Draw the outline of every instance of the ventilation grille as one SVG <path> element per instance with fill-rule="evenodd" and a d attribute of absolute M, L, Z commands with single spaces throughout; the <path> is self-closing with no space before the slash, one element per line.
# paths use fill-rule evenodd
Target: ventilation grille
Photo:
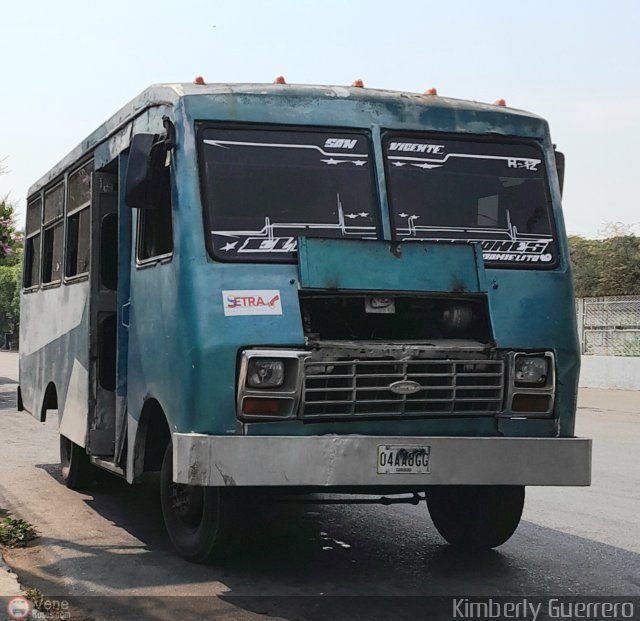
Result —
<path fill-rule="evenodd" d="M 495 415 L 502 410 L 504 378 L 504 362 L 500 360 L 354 360 L 330 362 L 306 361 L 302 417 L 306 420 L 320 418 L 399 417 L 418 417 L 434 415 Z M 413 394 L 396 394 L 389 387 L 396 382 L 412 382 Z"/>

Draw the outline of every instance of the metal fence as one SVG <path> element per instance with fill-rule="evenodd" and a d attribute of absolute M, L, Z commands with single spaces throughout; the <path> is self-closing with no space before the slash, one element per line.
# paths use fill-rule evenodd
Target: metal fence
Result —
<path fill-rule="evenodd" d="M 584 298 L 576 300 L 576 307 L 577 317 L 582 353 L 586 355 L 629 356 L 640 356 L 640 296 L 622 296 L 618 297 Z"/>

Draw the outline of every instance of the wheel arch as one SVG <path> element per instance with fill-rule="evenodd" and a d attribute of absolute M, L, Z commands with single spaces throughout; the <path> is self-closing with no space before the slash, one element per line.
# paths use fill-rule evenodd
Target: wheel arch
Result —
<path fill-rule="evenodd" d="M 40 411 L 40 422 L 45 422 L 47 417 L 47 410 L 58 410 L 58 402 L 57 389 L 55 383 L 51 380 L 48 384 L 45 390 Z"/>
<path fill-rule="evenodd" d="M 142 408 L 139 419 L 134 443 L 133 474 L 135 479 L 139 478 L 144 472 L 153 471 L 160 471 L 166 447 L 171 439 L 170 425 L 164 410 L 158 400 L 150 397 L 146 399 Z"/>

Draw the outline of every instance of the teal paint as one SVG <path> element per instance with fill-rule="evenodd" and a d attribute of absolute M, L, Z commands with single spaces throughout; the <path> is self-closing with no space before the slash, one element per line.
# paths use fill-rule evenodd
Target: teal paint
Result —
<path fill-rule="evenodd" d="M 388 242 L 330 239 L 301 238 L 298 245 L 298 260 L 301 288 L 343 290 L 402 291 L 452 293 L 476 293 L 486 291 L 485 273 L 481 253 L 477 245 L 465 244 L 442 244 L 435 242 Z"/>
<path fill-rule="evenodd" d="M 557 369 L 556 412 L 560 436 L 573 436 L 579 360 L 571 279 L 551 143 L 545 120 L 521 111 L 437 97 L 338 87 L 306 87 L 263 85 L 152 86 L 92 134 L 30 190 L 31 194 L 47 187 L 74 162 L 97 148 L 101 165 L 126 147 L 129 135 L 136 132 L 161 132 L 161 114 L 169 114 L 176 127 L 177 146 L 172 155 L 174 251 L 171 261 L 151 266 L 121 265 L 121 275 L 129 269 L 129 296 L 119 291 L 119 302 L 130 299 L 126 378 L 119 374 L 118 390 L 126 390 L 129 414 L 137 419 L 147 398 L 156 399 L 162 406 L 174 431 L 216 434 L 284 434 L 347 433 L 435 435 L 555 435 L 555 421 L 511 421 L 502 427 L 494 417 L 345 423 L 267 423 L 242 425 L 235 416 L 237 354 L 243 347 L 306 347 L 298 297 L 299 288 L 434 292 L 441 294 L 458 290 L 485 295 L 496 349 L 555 352 Z M 368 130 L 372 139 L 384 242 L 361 242 L 308 239 L 301 244 L 299 264 L 247 264 L 214 262 L 206 251 L 196 153 L 195 123 L 201 121 L 349 128 Z M 388 129 L 471 135 L 520 137 L 537 141 L 545 154 L 555 228 L 558 234 L 559 265 L 552 270 L 484 269 L 475 246 L 401 243 L 400 259 L 392 255 L 380 131 Z M 277 316 L 225 317 L 221 291 L 271 289 L 279 291 L 283 313 Z M 120 233 L 135 257 L 137 213 Z"/>

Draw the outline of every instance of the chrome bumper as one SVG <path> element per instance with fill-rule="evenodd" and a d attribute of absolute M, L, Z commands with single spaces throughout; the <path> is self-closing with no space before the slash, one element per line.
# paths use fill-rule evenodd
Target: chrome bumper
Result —
<path fill-rule="evenodd" d="M 591 479 L 591 440 L 579 438 L 503 438 L 338 436 L 217 436 L 175 433 L 173 437 L 174 482 L 207 486 L 365 486 L 484 485 L 588 486 Z M 378 474 L 377 469 L 378 445 L 428 446 L 430 451 L 430 472 L 417 474 Z"/>

